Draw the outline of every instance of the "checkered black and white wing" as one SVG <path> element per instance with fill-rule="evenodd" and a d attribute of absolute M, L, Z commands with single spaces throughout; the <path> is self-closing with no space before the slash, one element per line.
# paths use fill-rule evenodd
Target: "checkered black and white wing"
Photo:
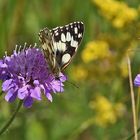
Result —
<path fill-rule="evenodd" d="M 57 27 L 51 30 L 52 36 L 52 44 L 55 55 L 55 57 L 57 64 L 60 69 L 60 71 L 64 70 L 68 65 L 71 61 L 73 57 L 76 53 L 79 46 L 83 37 L 84 30 L 84 26 L 82 22 L 74 22 L 67 25 L 58 27 Z"/>

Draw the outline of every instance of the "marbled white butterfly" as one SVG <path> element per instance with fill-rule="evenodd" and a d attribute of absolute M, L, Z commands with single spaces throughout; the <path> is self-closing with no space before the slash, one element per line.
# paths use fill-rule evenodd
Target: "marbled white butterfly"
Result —
<path fill-rule="evenodd" d="M 64 70 L 68 65 L 69 64 L 76 53 L 81 41 L 83 37 L 84 27 L 83 23 L 78 21 L 79 22 L 74 22 L 66 25 L 64 26 L 57 27 L 50 30 L 47 28 L 45 28 L 39 32 L 39 39 L 41 42 L 41 46 L 43 50 L 45 57 L 50 67 L 51 72 L 55 75 L 56 78 L 60 78 L 59 77 L 60 72 Z"/>

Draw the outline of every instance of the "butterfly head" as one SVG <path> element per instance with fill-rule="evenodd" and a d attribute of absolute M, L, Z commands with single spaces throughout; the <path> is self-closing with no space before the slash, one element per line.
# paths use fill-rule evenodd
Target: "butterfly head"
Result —
<path fill-rule="evenodd" d="M 38 33 L 40 42 L 42 42 L 42 44 L 44 44 L 50 42 L 51 42 L 52 38 L 52 35 L 49 29 L 47 28 L 42 29 L 44 30 L 40 30 L 39 35 Z"/>

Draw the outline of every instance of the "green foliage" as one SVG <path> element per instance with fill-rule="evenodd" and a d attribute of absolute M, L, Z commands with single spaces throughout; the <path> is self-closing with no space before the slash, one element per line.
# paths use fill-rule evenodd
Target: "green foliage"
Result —
<path fill-rule="evenodd" d="M 131 56 L 132 66 L 132 72 L 133 78 L 139 71 L 140 57 L 138 47 L 139 47 L 140 27 L 140 9 L 138 0 L 132 1 L 126 0 L 124 1 L 110 0 L 111 4 L 107 3 L 107 0 L 87 0 L 83 1 L 79 0 L 29 0 L 14 0 L 8 1 L 0 0 L 0 56 L 3 57 L 5 51 L 11 54 L 16 44 L 20 44 L 23 45 L 25 41 L 29 44 L 39 43 L 38 38 L 38 34 L 39 30 L 45 27 L 51 28 L 69 23 L 75 21 L 83 21 L 85 25 L 85 32 L 83 41 L 73 63 L 66 70 L 69 76 L 69 81 L 77 85 L 79 89 L 69 83 L 65 83 L 65 93 L 53 95 L 53 102 L 49 103 L 45 98 L 40 102 L 36 102 L 31 109 L 22 109 L 13 123 L 7 131 L 1 136 L 0 140 L 7 140 L 11 139 L 16 140 L 89 140 L 93 139 L 98 140 L 121 140 L 133 133 L 133 126 L 131 106 L 131 101 L 129 91 L 129 85 L 126 56 L 127 52 Z M 1 112 L 0 119 L 0 124 L 7 120 L 14 109 L 16 105 L 7 103 L 4 99 L 4 94 L 2 94 L 0 100 L 0 108 Z M 84 55 L 92 58 L 85 61 Z M 92 50 L 93 54 L 87 53 Z"/>

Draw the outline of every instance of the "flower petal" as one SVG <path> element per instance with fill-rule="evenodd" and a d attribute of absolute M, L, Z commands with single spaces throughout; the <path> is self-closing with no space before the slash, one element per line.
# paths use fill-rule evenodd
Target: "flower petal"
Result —
<path fill-rule="evenodd" d="M 16 98 L 17 97 L 17 93 L 15 89 L 13 88 L 9 90 L 5 96 L 5 100 L 9 102 L 13 102 Z"/>
<path fill-rule="evenodd" d="M 49 101 L 52 102 L 52 95 L 51 95 L 49 90 L 47 89 L 45 89 L 45 94 Z"/>
<path fill-rule="evenodd" d="M 4 81 L 2 85 L 2 89 L 4 92 L 8 91 L 11 87 L 12 85 L 13 87 L 12 80 L 13 79 L 9 79 L 9 80 Z"/>
<path fill-rule="evenodd" d="M 34 80 L 33 84 L 36 86 L 39 85 L 39 81 L 38 80 Z"/>
<path fill-rule="evenodd" d="M 18 98 L 22 100 L 23 99 L 29 95 L 29 90 L 28 92 L 27 86 L 25 86 L 21 88 L 18 90 Z"/>
<path fill-rule="evenodd" d="M 39 87 L 35 87 L 34 89 L 30 89 L 30 94 L 31 92 L 30 96 L 38 100 L 41 100 L 41 91 Z"/>
<path fill-rule="evenodd" d="M 7 64 L 3 63 L 5 64 L 0 64 L 0 68 L 7 68 Z"/>
<path fill-rule="evenodd" d="M 30 96 L 28 97 L 24 100 L 23 104 L 26 108 L 30 108 L 32 106 L 33 102 L 32 96 L 31 98 Z"/>
<path fill-rule="evenodd" d="M 51 84 L 53 92 L 55 93 L 58 92 L 63 92 L 64 91 L 63 87 L 63 83 L 61 81 L 57 80 L 53 80 Z"/>
<path fill-rule="evenodd" d="M 59 78 L 61 82 L 63 82 L 67 80 L 67 77 L 61 73 L 60 72 Z"/>
<path fill-rule="evenodd" d="M 140 74 L 139 74 L 135 77 L 134 82 L 135 87 L 136 86 L 140 86 Z"/>

